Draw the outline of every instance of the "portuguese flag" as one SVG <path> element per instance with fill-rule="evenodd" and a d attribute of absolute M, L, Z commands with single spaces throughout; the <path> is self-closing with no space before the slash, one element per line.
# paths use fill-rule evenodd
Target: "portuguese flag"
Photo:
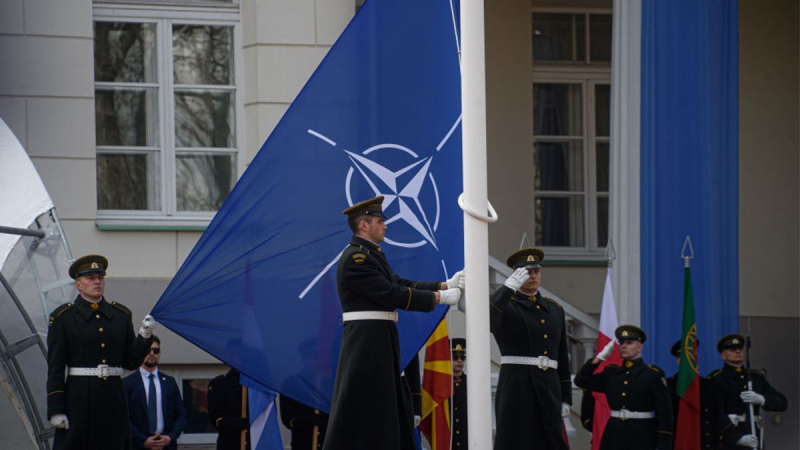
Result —
<path fill-rule="evenodd" d="M 680 398 L 678 407 L 677 422 L 675 426 L 675 439 L 674 449 L 679 450 L 694 450 L 700 448 L 700 391 L 697 361 L 696 328 L 696 322 L 690 270 L 687 258 L 684 273 L 684 301 L 682 335 L 680 350 L 680 364 L 677 379 L 677 394 Z"/>

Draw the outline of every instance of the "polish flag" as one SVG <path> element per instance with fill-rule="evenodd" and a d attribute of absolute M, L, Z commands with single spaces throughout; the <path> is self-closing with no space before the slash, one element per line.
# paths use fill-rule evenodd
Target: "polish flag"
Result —
<path fill-rule="evenodd" d="M 612 284 L 612 268 L 608 267 L 601 310 L 599 330 L 596 351 L 598 354 L 608 343 L 614 339 L 614 332 L 618 326 L 618 322 L 616 312 Z M 592 428 L 592 450 L 599 450 L 603 432 L 610 416 L 610 409 L 605 394 L 594 392 L 592 394 L 595 400 L 594 412 Z M 621 365 L 622 359 L 618 344 L 615 344 L 614 349 L 610 356 L 597 367 L 595 373 L 602 372 L 608 364 Z"/>

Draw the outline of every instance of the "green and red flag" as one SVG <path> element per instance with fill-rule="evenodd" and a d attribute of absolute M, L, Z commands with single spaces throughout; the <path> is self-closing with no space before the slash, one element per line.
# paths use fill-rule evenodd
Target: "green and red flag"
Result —
<path fill-rule="evenodd" d="M 426 343 L 426 349 L 423 376 L 422 391 L 422 415 L 419 428 L 430 444 L 431 450 L 450 450 L 451 442 L 451 423 L 450 400 L 453 393 L 451 350 L 446 321 L 444 317 Z"/>
<path fill-rule="evenodd" d="M 696 328 L 695 311 L 689 262 L 687 258 L 684 273 L 684 297 L 682 335 L 680 349 L 680 361 L 676 392 L 679 397 L 679 401 L 674 446 L 674 450 L 694 450 L 700 448 L 700 382 L 698 374 Z"/>

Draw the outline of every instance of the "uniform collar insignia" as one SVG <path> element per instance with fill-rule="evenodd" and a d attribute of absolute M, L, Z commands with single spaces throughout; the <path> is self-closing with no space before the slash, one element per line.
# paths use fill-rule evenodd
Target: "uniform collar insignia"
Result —
<path fill-rule="evenodd" d="M 625 367 L 628 368 L 632 367 L 634 364 L 634 362 L 629 360 L 627 361 L 625 361 Z"/>

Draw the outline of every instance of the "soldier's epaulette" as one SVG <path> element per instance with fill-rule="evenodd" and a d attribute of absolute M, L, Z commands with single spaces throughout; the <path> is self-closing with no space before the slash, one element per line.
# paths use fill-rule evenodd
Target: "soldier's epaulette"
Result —
<path fill-rule="evenodd" d="M 51 314 L 51 318 L 55 318 L 59 316 L 73 307 L 73 303 L 65 303 L 60 306 L 54 310 Z"/>
<path fill-rule="evenodd" d="M 128 315 L 128 316 L 132 316 L 132 312 L 128 308 L 121 304 L 113 301 L 109 303 L 111 304 L 110 305 L 122 311 Z"/>
<path fill-rule="evenodd" d="M 761 376 L 763 376 L 763 372 L 760 371 L 755 369 L 751 369 L 750 368 L 749 373 Z"/>
<path fill-rule="evenodd" d="M 664 373 L 662 369 L 657 366 L 648 364 L 646 367 L 658 373 L 663 375 Z"/>
<path fill-rule="evenodd" d="M 716 369 L 707 376 L 708 379 L 711 379 L 717 376 L 723 372 L 719 369 Z"/>
<path fill-rule="evenodd" d="M 563 309 L 563 306 L 559 303 L 547 297 L 541 296 L 542 300 L 545 300 L 557 306 L 562 309 Z"/>

